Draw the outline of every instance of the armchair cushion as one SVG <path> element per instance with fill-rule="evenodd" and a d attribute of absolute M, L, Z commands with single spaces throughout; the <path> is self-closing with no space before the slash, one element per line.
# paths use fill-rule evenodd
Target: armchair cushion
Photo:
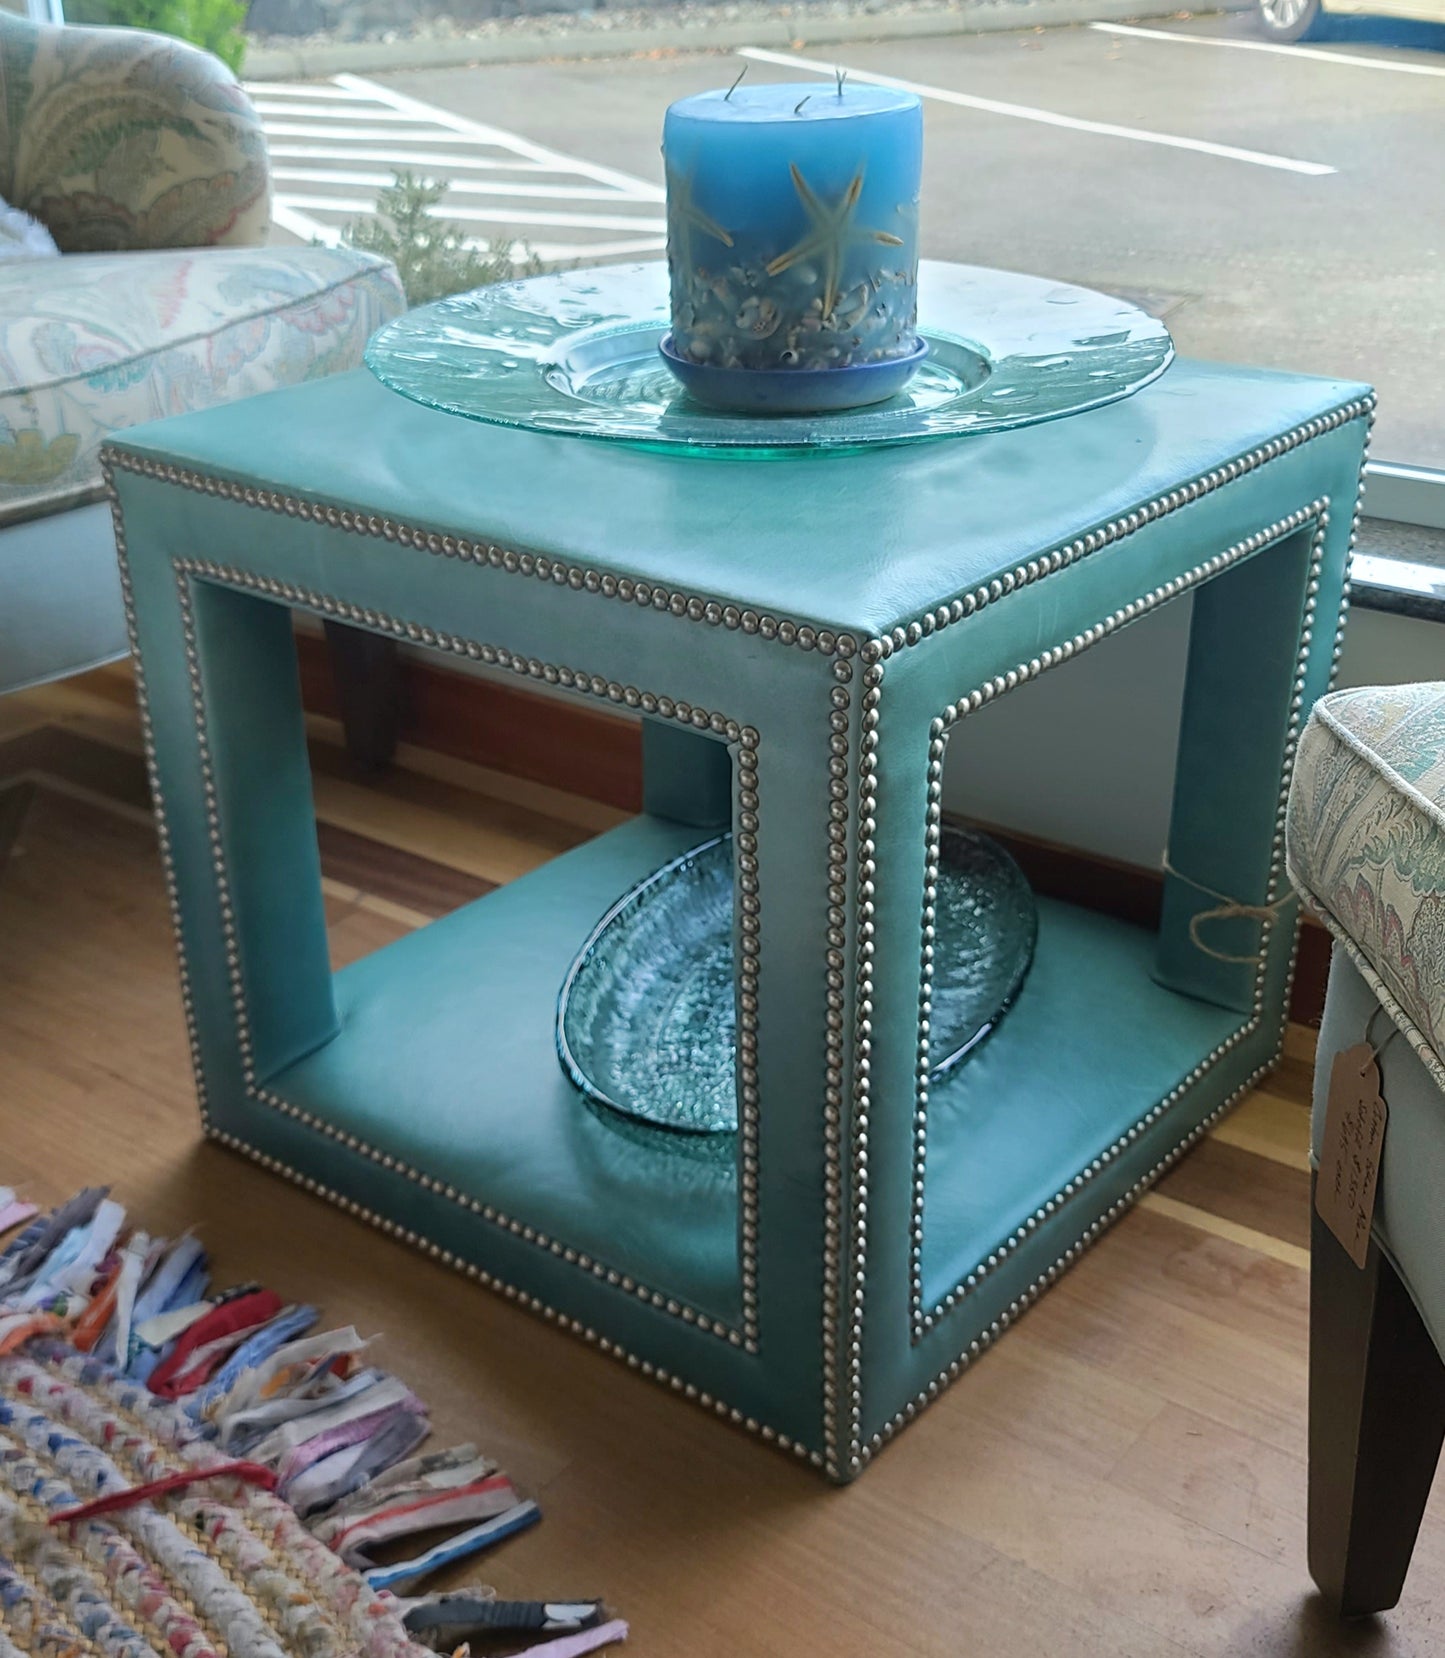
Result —
<path fill-rule="evenodd" d="M 234 249 L 83 255 L 44 262 L 42 279 L 31 261 L 0 262 L 0 519 L 27 518 L 93 497 L 99 490 L 98 446 L 113 430 L 355 367 L 371 332 L 403 307 L 394 267 L 375 256 L 348 249 L 298 248 Z"/>
<path fill-rule="evenodd" d="M 263 132 L 253 108 L 231 73 L 211 55 L 175 40 L 129 29 L 38 26 L 0 10 L 0 197 L 45 223 L 64 253 L 261 242 L 269 221 L 269 184 Z"/>
<path fill-rule="evenodd" d="M 1291 879 L 1309 904 L 1336 935 L 1441 1086 L 1445 1086 L 1445 682 L 1344 691 L 1321 699 L 1301 739 L 1289 810 L 1288 845 Z"/>

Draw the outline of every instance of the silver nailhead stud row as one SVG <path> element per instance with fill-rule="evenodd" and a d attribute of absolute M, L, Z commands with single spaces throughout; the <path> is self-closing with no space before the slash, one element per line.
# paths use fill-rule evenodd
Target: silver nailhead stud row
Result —
<path fill-rule="evenodd" d="M 405 1228 L 311 1177 L 302 1174 L 228 1133 L 209 1127 L 207 1137 L 243 1155 L 266 1170 L 283 1177 L 389 1237 L 411 1247 L 589 1343 L 643 1375 L 812 1466 L 822 1468 L 823 1456 L 652 1362 L 641 1359 L 593 1328 L 509 1283 L 411 1229 Z"/>
<path fill-rule="evenodd" d="M 203 1130 L 210 1129 L 207 1087 L 202 1062 L 192 979 L 183 938 L 179 895 L 167 818 L 161 807 L 162 796 L 146 678 L 140 653 L 133 591 L 124 526 L 109 461 L 102 460 L 102 472 L 109 501 L 115 539 L 127 637 L 133 661 L 145 763 L 150 791 L 157 809 L 154 815 L 168 909 L 176 943 L 183 1016 L 193 1067 L 198 1104 Z"/>
<path fill-rule="evenodd" d="M 182 559 L 174 563 L 212 863 L 244 1085 L 248 1094 L 264 1105 L 484 1219 L 495 1226 L 666 1313 L 748 1351 L 757 1351 L 757 1094 L 755 1069 L 740 1098 L 740 1141 L 751 1148 L 751 1171 L 742 1173 L 740 1266 L 744 1319 L 741 1331 L 632 1277 L 469 1195 L 297 1106 L 262 1085 L 256 1075 L 254 1041 L 249 1022 L 239 938 L 222 841 L 218 796 L 210 751 L 190 583 L 195 577 L 261 593 L 297 606 L 374 627 L 440 649 L 476 657 L 533 677 L 548 675 L 580 692 L 622 701 L 631 688 L 431 630 L 300 587 L 206 560 Z M 661 716 L 723 737 L 739 746 L 739 789 L 751 798 L 756 829 L 758 732 L 724 717 L 669 698 L 638 692 L 637 699 Z M 193 1032 L 193 1051 L 199 1079 L 198 1043 Z M 741 1022 L 755 1033 L 755 1015 Z"/>
<path fill-rule="evenodd" d="M 884 670 L 880 661 L 865 661 L 862 677 L 857 793 L 858 817 L 856 828 L 857 856 L 855 998 L 851 1150 L 849 1176 L 850 1206 L 848 1270 L 843 1296 L 847 1333 L 845 1350 L 848 1435 L 847 1473 L 858 1473 L 862 1417 L 862 1347 L 866 1296 L 867 1242 L 866 1219 L 869 1196 L 869 1150 L 875 942 L 874 911 L 877 844 L 879 718 Z"/>
<path fill-rule="evenodd" d="M 910 1246 L 910 1292 L 913 1341 L 920 1341 L 979 1284 L 997 1269 L 1041 1226 L 1107 1168 L 1255 1028 L 1262 1012 L 1269 929 L 1264 929 L 1253 991 L 1254 1017 L 1214 1049 L 1161 1100 L 983 1258 L 929 1309 L 924 1306 L 923 1239 L 930 1059 L 930 1026 L 936 891 L 939 872 L 944 762 L 948 737 L 954 725 L 1009 690 L 1082 653 L 1103 638 L 1312 521 L 1316 523 L 1307 588 L 1308 597 L 1286 746 L 1285 791 L 1297 732 L 1302 682 L 1308 660 L 1312 616 L 1328 520 L 1328 498 L 1321 497 L 1112 613 L 1101 622 L 981 686 L 945 709 L 930 727 L 925 838 L 925 879 L 923 903 Z M 1276 835 L 1268 900 L 1272 902 L 1282 856 L 1282 839 Z"/>
<path fill-rule="evenodd" d="M 433 555 L 481 565 L 561 587 L 652 609 L 681 619 L 754 635 L 787 646 L 845 659 L 857 653 L 854 635 L 709 599 L 642 580 L 605 573 L 545 555 L 429 530 L 356 509 L 324 504 L 204 474 L 108 446 L 102 451 L 107 478 L 115 467 L 177 487 L 346 532 L 384 540 Z"/>
<path fill-rule="evenodd" d="M 824 1126 L 824 1219 L 821 1340 L 822 1408 L 825 1465 L 831 1477 L 839 1477 L 838 1392 L 842 1381 L 837 1338 L 842 1315 L 840 1270 L 843 1257 L 843 1193 L 842 1154 L 844 1113 L 848 849 L 845 841 L 830 833 L 826 845 L 827 889 Z M 829 824 L 835 824 L 837 807 L 845 811 L 850 797 L 847 728 L 837 729 L 834 720 L 848 721 L 852 700 L 850 662 L 837 662 L 834 667 L 848 670 L 832 690 L 829 744 Z"/>
<path fill-rule="evenodd" d="M 896 1433 L 943 1393 L 962 1373 L 1035 1303 L 1044 1290 L 1053 1285 L 1182 1156 L 1238 1103 L 1270 1070 L 1272 1062 L 1259 1066 L 1232 1094 L 1084 1231 L 1075 1244 L 1066 1249 L 1047 1270 L 1034 1279 L 1002 1313 L 885 1425 L 858 1448 L 858 1466 L 863 1467 Z"/>
<path fill-rule="evenodd" d="M 881 660 L 896 650 L 912 647 L 1004 597 L 1054 573 L 1219 489 L 1311 440 L 1363 416 L 1372 418 L 1376 400 L 1372 393 L 1307 422 L 1183 486 L 1173 490 L 1081 537 L 1038 557 L 944 605 L 863 645 Z"/>

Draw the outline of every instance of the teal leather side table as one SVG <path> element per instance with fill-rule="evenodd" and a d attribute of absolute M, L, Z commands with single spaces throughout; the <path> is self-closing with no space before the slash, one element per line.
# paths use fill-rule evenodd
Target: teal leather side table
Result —
<path fill-rule="evenodd" d="M 107 451 L 205 1130 L 844 1481 L 965 1368 L 1271 1064 L 1278 1050 L 1295 936 L 1290 909 L 1211 924 L 1209 955 L 1189 935 L 1209 888 L 1258 907 L 1284 899 L 1283 806 L 1298 730 L 1330 676 L 1372 395 L 1354 385 L 1181 361 L 1133 399 L 1049 425 L 912 447 L 768 462 L 662 454 L 473 424 L 411 404 L 360 372 L 127 433 Z M 646 716 L 646 811 L 634 820 L 334 976 L 329 972 L 290 609 L 359 625 Z M 1044 899 L 1033 971 L 1000 1030 L 943 1081 L 927 1085 L 941 770 L 950 734 L 986 705 L 1187 591 L 1195 604 L 1170 845 L 1171 877 L 1159 934 Z M 558 990 L 575 950 L 618 894 L 713 831 L 721 814 L 734 828 L 738 1127 L 735 1160 L 690 1157 L 589 1110 L 558 1065 L 553 1026 Z"/>

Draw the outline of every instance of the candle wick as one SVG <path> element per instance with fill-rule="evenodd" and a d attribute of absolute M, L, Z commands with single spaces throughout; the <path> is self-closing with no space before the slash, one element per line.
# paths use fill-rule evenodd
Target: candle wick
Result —
<path fill-rule="evenodd" d="M 800 114 L 804 106 L 810 99 L 811 95 L 805 95 L 795 107 L 794 114 Z"/>
<path fill-rule="evenodd" d="M 837 79 L 837 96 L 841 99 L 843 95 L 847 72 L 846 70 L 838 69 L 835 72 Z"/>
<path fill-rule="evenodd" d="M 735 80 L 725 95 L 725 101 L 730 101 L 731 97 L 741 83 L 748 71 L 749 64 L 745 63 Z"/>

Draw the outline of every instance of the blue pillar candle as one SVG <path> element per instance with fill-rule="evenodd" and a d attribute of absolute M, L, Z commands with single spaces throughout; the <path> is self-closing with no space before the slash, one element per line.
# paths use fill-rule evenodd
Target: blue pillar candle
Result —
<path fill-rule="evenodd" d="M 831 369 L 883 363 L 910 356 L 917 348 L 918 207 L 922 152 L 922 109 L 913 94 L 841 80 L 836 84 L 738 86 L 682 99 L 666 111 L 664 137 L 673 353 L 691 363 L 726 369 Z"/>

